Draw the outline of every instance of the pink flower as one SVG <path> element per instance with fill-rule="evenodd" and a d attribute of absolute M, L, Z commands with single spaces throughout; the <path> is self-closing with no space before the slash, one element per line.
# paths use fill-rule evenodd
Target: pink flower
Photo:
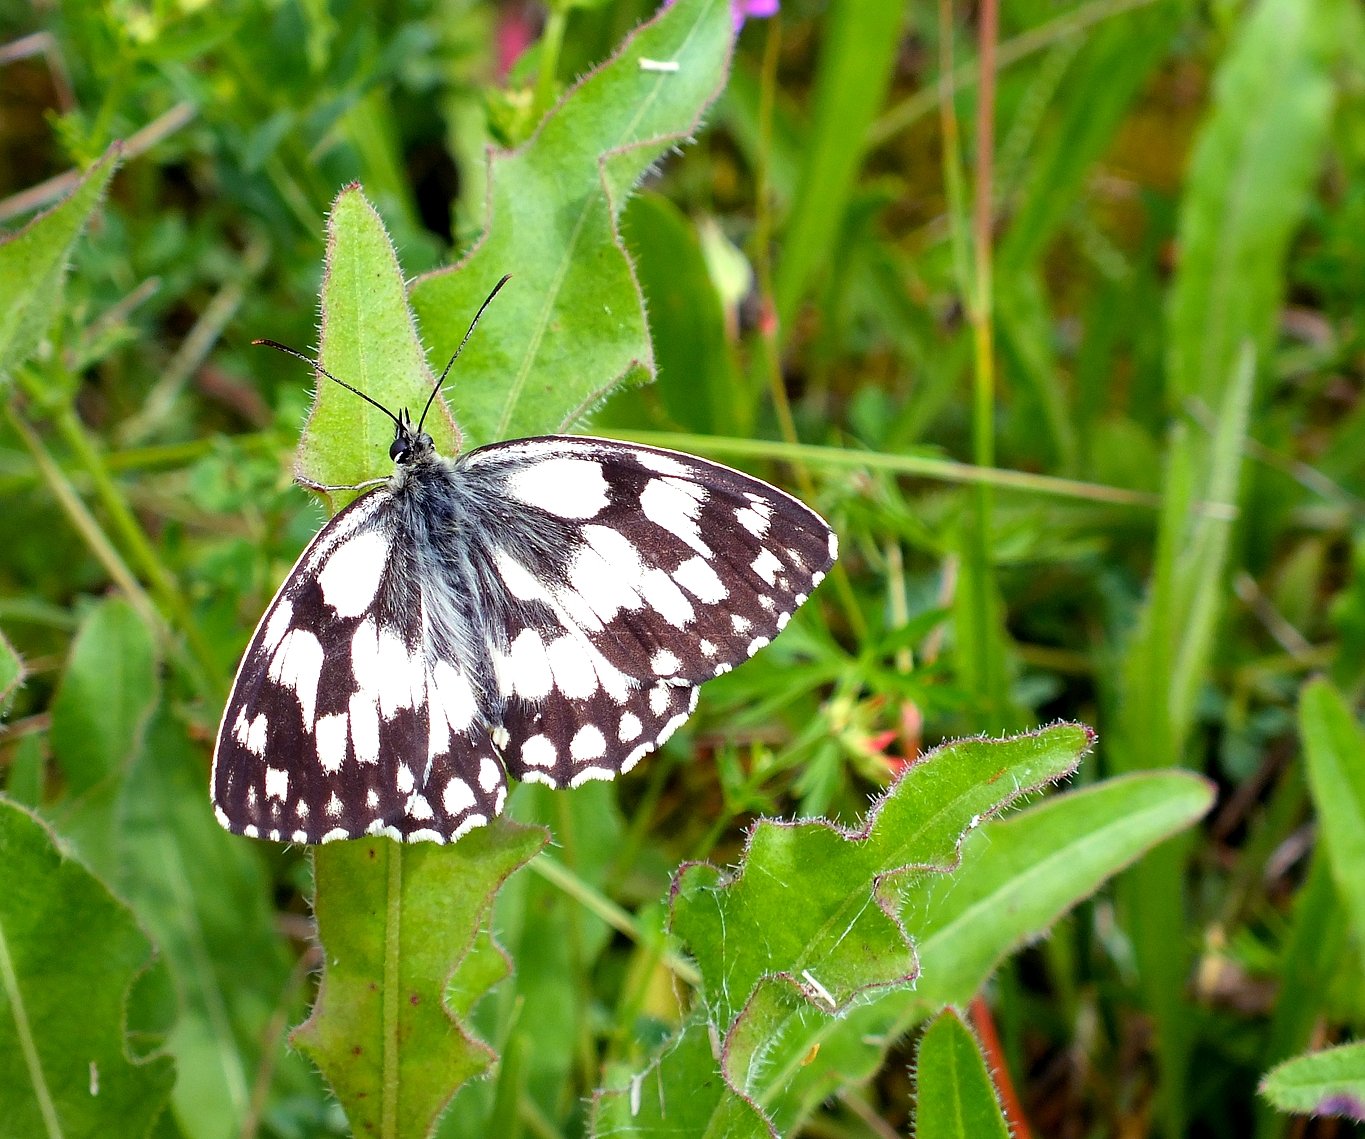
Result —
<path fill-rule="evenodd" d="M 780 8 L 779 0 L 731 0 L 731 5 L 736 31 L 742 26 L 747 18 L 769 18 L 776 15 Z"/>

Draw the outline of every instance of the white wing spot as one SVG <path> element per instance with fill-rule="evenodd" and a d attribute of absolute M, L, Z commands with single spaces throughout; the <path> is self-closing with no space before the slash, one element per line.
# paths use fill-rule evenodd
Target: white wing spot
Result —
<path fill-rule="evenodd" d="M 625 712 L 621 717 L 618 734 L 619 740 L 623 743 L 628 743 L 639 737 L 643 729 L 642 721 L 633 713 Z"/>
<path fill-rule="evenodd" d="M 378 529 L 369 529 L 350 537 L 329 554 L 317 576 L 324 600 L 341 617 L 356 617 L 366 612 L 373 602 L 388 559 L 389 543 Z"/>
<path fill-rule="evenodd" d="M 239 743 L 257 757 L 263 757 L 266 749 L 268 720 L 263 712 L 257 714 L 249 724 L 244 723 L 239 716 L 239 724 L 236 734 Z"/>
<path fill-rule="evenodd" d="M 305 733 L 313 730 L 317 693 L 323 662 L 323 650 L 317 637 L 307 629 L 294 628 L 283 638 L 270 663 L 269 678 L 284 687 L 292 688 L 299 701 Z"/>
<path fill-rule="evenodd" d="M 752 641 L 748 646 L 746 651 L 749 656 L 752 656 L 770 643 L 769 638 L 760 636 Z"/>
<path fill-rule="evenodd" d="M 268 653 L 273 652 L 288 630 L 292 621 L 294 607 L 291 601 L 287 599 L 282 599 L 270 617 L 265 630 L 265 636 L 262 647 Z"/>
<path fill-rule="evenodd" d="M 396 785 L 399 792 L 405 795 L 409 794 L 415 789 L 416 781 L 411 769 L 406 763 L 400 763 L 397 768 L 396 777 Z"/>
<path fill-rule="evenodd" d="M 343 812 L 343 806 L 337 794 L 334 791 L 330 796 L 324 808 L 325 814 L 332 818 L 339 818 Z"/>
<path fill-rule="evenodd" d="M 335 774 L 342 767 L 347 753 L 348 717 L 345 712 L 320 717 L 315 726 L 316 743 L 318 760 L 323 770 L 329 774 Z"/>
<path fill-rule="evenodd" d="M 693 620 L 695 611 L 691 603 L 670 575 L 655 567 L 641 575 L 640 591 L 646 602 L 651 606 L 667 621 L 675 627 L 683 628 Z"/>
<path fill-rule="evenodd" d="M 465 818 L 449 836 L 449 841 L 453 843 L 470 831 L 486 824 L 488 820 L 484 815 L 474 814 Z"/>
<path fill-rule="evenodd" d="M 733 630 L 738 634 L 742 634 L 748 632 L 752 627 L 752 623 L 749 619 L 738 613 L 731 613 L 731 622 Z"/>
<path fill-rule="evenodd" d="M 265 794 L 267 799 L 273 798 L 283 801 L 287 798 L 288 792 L 289 775 L 287 770 L 267 767 L 265 773 Z"/>
<path fill-rule="evenodd" d="M 467 782 L 460 778 L 456 777 L 450 779 L 447 783 L 442 794 L 442 804 L 447 815 L 455 817 L 471 809 L 477 804 L 473 793 Z"/>
<path fill-rule="evenodd" d="M 506 483 L 506 493 L 529 505 L 566 519 L 588 519 L 597 515 L 609 502 L 609 488 L 601 464 L 593 460 L 570 457 L 557 457 L 533 462 L 513 473 Z"/>
<path fill-rule="evenodd" d="M 584 645 L 574 637 L 566 634 L 551 642 L 546 653 L 553 674 L 556 687 L 569 699 L 585 699 L 598 690 L 598 677 Z"/>
<path fill-rule="evenodd" d="M 752 564 L 753 572 L 769 585 L 775 585 L 778 574 L 782 571 L 783 566 L 779 559 L 769 550 L 765 548 L 759 554 Z"/>
<path fill-rule="evenodd" d="M 526 627 L 517 636 L 512 643 L 506 660 L 510 669 L 510 690 L 528 700 L 539 700 L 548 695 L 553 686 L 554 681 L 544 641 L 536 630 Z"/>
<path fill-rule="evenodd" d="M 667 649 L 660 649 L 651 660 L 651 667 L 656 675 L 663 676 L 670 676 L 677 673 L 681 667 L 681 662 L 675 654 Z"/>
<path fill-rule="evenodd" d="M 689 718 L 690 712 L 683 712 L 675 716 L 666 722 L 656 739 L 656 746 L 660 746 L 675 733 L 678 728 Z"/>
<path fill-rule="evenodd" d="M 421 693 L 425 691 L 425 669 L 418 666 L 416 674 L 403 639 L 396 630 L 386 627 L 379 630 L 377 642 L 377 656 L 379 709 L 382 719 L 389 720 L 402 708 L 420 707 L 420 698 L 414 701 L 414 681 L 418 681 Z"/>
<path fill-rule="evenodd" d="M 670 689 L 665 684 L 660 684 L 651 689 L 649 695 L 649 702 L 652 713 L 657 716 L 662 714 L 668 706 L 670 701 Z"/>
<path fill-rule="evenodd" d="M 692 472 L 689 466 L 674 456 L 646 450 L 632 451 L 633 456 L 640 465 L 653 473 L 678 477 L 688 477 Z"/>
<path fill-rule="evenodd" d="M 654 750 L 655 745 L 653 741 L 646 741 L 637 747 L 630 753 L 622 764 L 620 770 L 624 774 L 634 768 L 643 758 Z"/>
<path fill-rule="evenodd" d="M 481 788 L 486 792 L 491 792 L 502 783 L 502 771 L 498 763 L 490 757 L 485 756 L 481 761 L 478 781 Z"/>
<path fill-rule="evenodd" d="M 704 557 L 712 557 L 712 550 L 702 541 L 697 519 L 701 504 L 706 498 L 705 488 L 683 480 L 663 477 L 651 479 L 640 496 L 640 507 L 645 516 L 657 525 L 674 535 Z"/>
<path fill-rule="evenodd" d="M 544 735 L 537 735 L 528 738 L 523 743 L 521 749 L 521 758 L 523 763 L 533 767 L 553 767 L 557 762 L 558 754 L 553 742 Z"/>
<path fill-rule="evenodd" d="M 744 529 L 757 538 L 761 538 L 766 534 L 769 527 L 769 515 L 761 512 L 758 506 L 751 505 L 738 509 L 735 513 L 736 520 Z"/>
<path fill-rule="evenodd" d="M 434 811 L 427 799 L 420 794 L 412 794 L 408 800 L 405 809 L 408 816 L 418 820 L 426 820 L 434 817 Z"/>
<path fill-rule="evenodd" d="M 580 728 L 573 738 L 570 745 L 570 755 L 573 760 L 582 761 L 599 758 L 605 754 L 606 742 L 602 732 L 595 725 L 587 724 Z"/>
<path fill-rule="evenodd" d="M 376 763 L 379 756 L 379 724 L 377 708 L 370 694 L 364 691 L 357 691 L 352 695 L 348 705 L 352 746 L 357 760 L 362 763 Z"/>
<path fill-rule="evenodd" d="M 725 599 L 729 592 L 709 562 L 700 556 L 694 556 L 676 569 L 672 576 L 677 583 L 704 603 L 716 603 Z"/>

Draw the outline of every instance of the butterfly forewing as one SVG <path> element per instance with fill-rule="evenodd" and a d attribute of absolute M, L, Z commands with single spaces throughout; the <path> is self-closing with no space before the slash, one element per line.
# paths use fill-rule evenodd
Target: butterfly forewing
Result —
<path fill-rule="evenodd" d="M 262 618 L 243 659 L 220 728 L 213 770 L 213 795 L 219 821 L 234 832 L 281 841 L 313 843 L 387 832 L 397 838 L 449 840 L 499 813 L 506 794 L 505 777 L 480 716 L 469 675 L 458 660 L 429 653 L 421 578 L 415 568 L 415 552 L 392 492 L 386 488 L 364 496 L 334 518 L 306 550 Z"/>
<path fill-rule="evenodd" d="M 215 758 L 214 795 L 221 822 L 236 832 L 307 843 L 380 832 L 404 839 L 452 840 L 502 810 L 506 773 L 558 787 L 614 777 L 660 745 L 695 709 L 697 684 L 728 670 L 770 642 L 821 579 L 836 555 L 834 536 L 820 517 L 790 496 L 746 475 L 691 456 L 603 439 L 546 437 L 492 445 L 446 461 L 415 442 L 388 486 L 364 496 L 326 526 L 292 571 L 255 633 L 229 700 Z"/>

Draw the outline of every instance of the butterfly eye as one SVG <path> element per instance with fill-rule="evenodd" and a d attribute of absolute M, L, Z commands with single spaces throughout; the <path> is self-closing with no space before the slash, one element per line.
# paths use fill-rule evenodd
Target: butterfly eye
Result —
<path fill-rule="evenodd" d="M 396 462 L 401 462 L 408 454 L 410 447 L 410 441 L 405 437 L 401 435 L 395 439 L 391 445 L 389 454 L 392 461 Z"/>

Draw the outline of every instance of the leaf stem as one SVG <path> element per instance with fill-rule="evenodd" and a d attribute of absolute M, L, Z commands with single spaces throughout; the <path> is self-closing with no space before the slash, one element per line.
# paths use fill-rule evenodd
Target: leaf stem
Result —
<path fill-rule="evenodd" d="M 567 5 L 562 3 L 549 3 L 546 20 L 540 41 L 537 76 L 534 94 L 532 122 L 538 122 L 553 103 L 558 62 L 562 47 L 567 21 Z"/>
<path fill-rule="evenodd" d="M 401 1139 L 398 1128 L 398 1098 L 400 1090 L 399 1064 L 400 1058 L 400 1008 L 403 862 L 404 848 L 400 843 L 388 842 L 383 844 L 388 852 L 387 865 L 386 908 L 383 986 L 383 1033 L 382 1042 L 383 1054 L 381 1122 L 381 1139 Z"/>
<path fill-rule="evenodd" d="M 811 465 L 835 468 L 852 468 L 923 477 L 951 483 L 973 484 L 984 483 L 1003 489 L 1101 503 L 1154 509 L 1162 505 L 1160 496 L 1143 491 L 1000 468 L 982 468 L 969 463 L 932 456 L 856 451 L 810 444 L 790 444 L 764 440 L 665 432 L 632 431 L 618 433 L 635 442 L 704 454 L 774 460 L 790 460 L 796 452 Z M 1227 502 L 1201 502 L 1197 511 L 1206 516 L 1227 521 L 1232 515 Z"/>
<path fill-rule="evenodd" d="M 0 983 L 6 996 L 32 1089 L 49 1139 L 61 1139 L 64 1133 L 48 1084 L 9 948 L 7 932 L 0 927 Z"/>
<path fill-rule="evenodd" d="M 163 610 L 167 612 L 185 637 L 193 664 L 191 678 L 202 696 L 210 697 L 216 689 L 207 679 L 217 672 L 217 663 L 192 614 L 177 580 L 161 561 L 123 494 L 104 463 L 102 456 L 70 404 L 64 404 L 53 411 L 53 421 L 59 433 L 75 453 L 91 480 L 96 494 L 113 524 L 116 533 L 148 581 Z"/>
<path fill-rule="evenodd" d="M 44 446 L 37 434 L 12 406 L 5 407 L 6 418 L 33 458 L 40 478 L 52 494 L 74 528 L 116 585 L 126 596 L 142 620 L 165 635 L 166 626 L 156 607 L 113 544 L 83 502 L 58 464 Z"/>

